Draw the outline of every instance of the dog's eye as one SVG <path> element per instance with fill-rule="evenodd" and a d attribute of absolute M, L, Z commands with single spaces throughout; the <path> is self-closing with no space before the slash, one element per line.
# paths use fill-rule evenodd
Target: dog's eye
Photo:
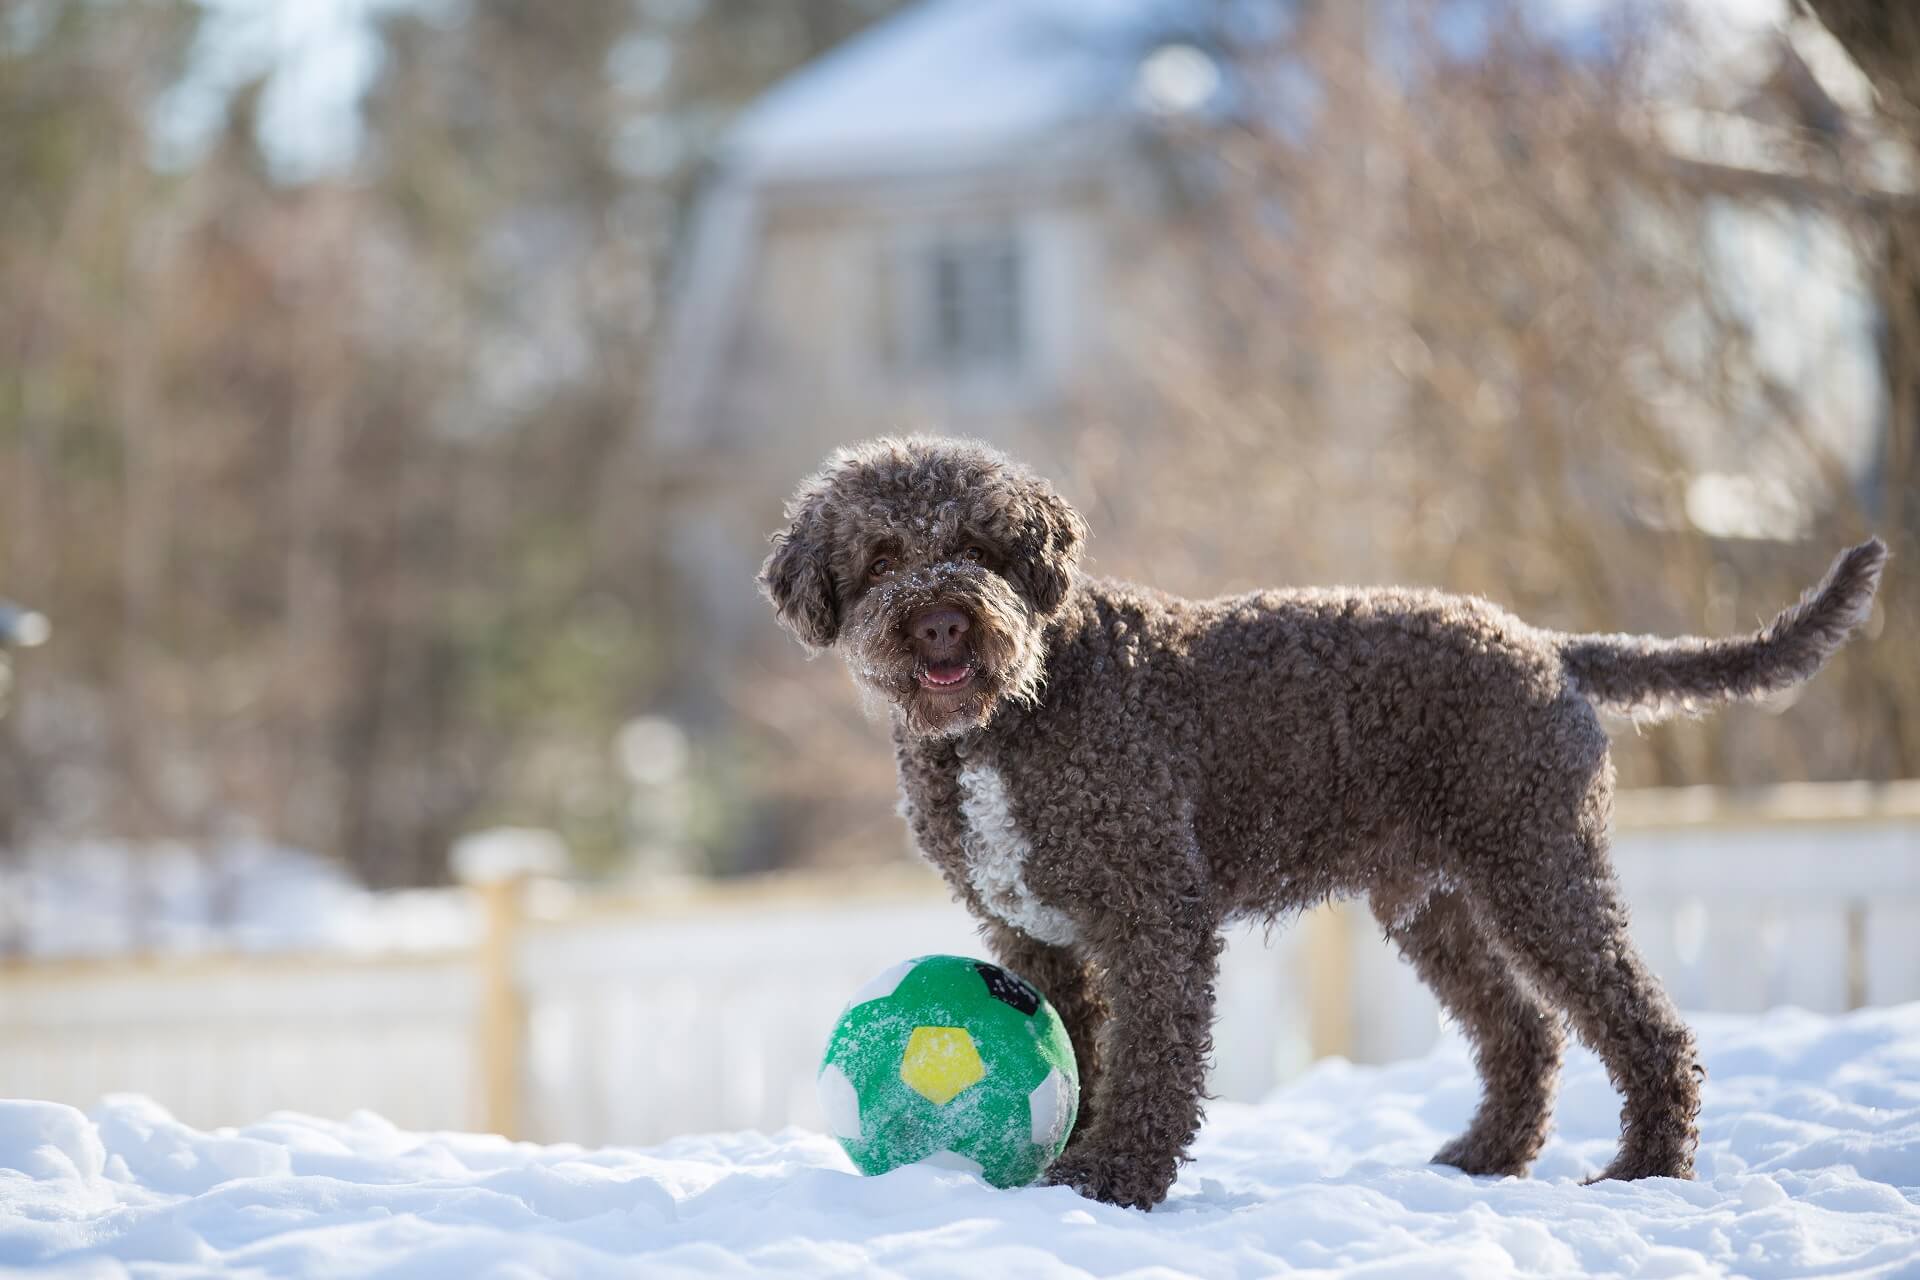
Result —
<path fill-rule="evenodd" d="M 891 561 L 886 557 L 878 557 L 869 565 L 868 574 L 870 578 L 877 579 L 887 576 L 892 570 L 893 566 Z"/>
<path fill-rule="evenodd" d="M 985 554 L 982 548 L 976 545 L 967 547 L 963 552 L 961 558 L 968 563 L 980 563 L 985 559 Z"/>

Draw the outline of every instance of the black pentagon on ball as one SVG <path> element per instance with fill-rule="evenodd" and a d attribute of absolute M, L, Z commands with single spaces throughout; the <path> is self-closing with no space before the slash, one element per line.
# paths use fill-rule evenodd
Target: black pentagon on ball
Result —
<path fill-rule="evenodd" d="M 1042 1003 L 1040 993 L 1031 985 L 1013 973 L 990 963 L 976 961 L 975 966 L 992 996 L 1028 1016 L 1034 1016 Z"/>

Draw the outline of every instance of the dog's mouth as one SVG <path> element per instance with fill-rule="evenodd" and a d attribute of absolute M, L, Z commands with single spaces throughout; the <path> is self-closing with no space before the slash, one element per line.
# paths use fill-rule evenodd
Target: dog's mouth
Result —
<path fill-rule="evenodd" d="M 944 694 L 955 693 L 968 688 L 975 683 L 979 669 L 971 655 L 965 657 L 916 663 L 914 674 L 916 684 L 923 690 Z"/>

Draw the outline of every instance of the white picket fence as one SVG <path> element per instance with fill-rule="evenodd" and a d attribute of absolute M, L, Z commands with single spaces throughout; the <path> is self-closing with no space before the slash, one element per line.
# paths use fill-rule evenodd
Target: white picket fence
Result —
<path fill-rule="evenodd" d="M 144 1091 L 196 1125 L 237 1124 L 283 1108 L 341 1117 L 364 1107 L 409 1128 L 492 1128 L 542 1140 L 639 1143 L 686 1131 L 819 1124 L 810 1081 L 826 1031 L 848 992 L 903 955 L 981 951 L 970 922 L 929 876 L 901 873 L 859 880 L 790 879 L 636 899 L 584 896 L 530 911 L 513 885 L 485 888 L 492 924 L 481 946 L 428 955 L 223 957 L 24 965 L 0 969 L 0 1096 L 53 1098 L 85 1106 L 109 1091 Z M 1742 1011 L 1788 1003 L 1821 1010 L 1920 999 L 1920 786 L 1782 788 L 1747 796 L 1682 791 L 1622 797 L 1616 852 L 1642 946 L 1684 1009 Z M 1340 908 L 1274 932 L 1237 931 L 1223 965 L 1214 1088 L 1223 1098 L 1256 1098 L 1326 1051 L 1379 1061 L 1422 1051 L 1440 1029 L 1435 1005 L 1378 937 L 1363 909 Z"/>
<path fill-rule="evenodd" d="M 86 1107 L 105 1094 L 132 1090 L 160 1099 L 181 1118 L 202 1126 L 250 1121 L 281 1108 L 340 1118 L 365 1107 L 419 1128 L 471 1128 L 480 1114 L 473 1066 L 479 993 L 472 956 L 463 952 L 432 956 L 226 956 L 163 961 L 66 962 L 0 968 L 0 1097 L 53 1099 Z"/>

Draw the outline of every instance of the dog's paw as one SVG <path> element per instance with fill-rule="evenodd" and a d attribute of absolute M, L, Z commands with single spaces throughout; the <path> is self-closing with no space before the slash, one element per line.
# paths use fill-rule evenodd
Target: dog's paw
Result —
<path fill-rule="evenodd" d="M 1628 1181 L 1657 1177 L 1691 1180 L 1695 1175 L 1692 1147 L 1670 1146 L 1649 1150 L 1623 1149 L 1606 1168 L 1586 1181 L 1587 1185 L 1610 1180 Z"/>
<path fill-rule="evenodd" d="M 1470 1132 L 1452 1140 L 1433 1155 L 1431 1163 L 1450 1166 L 1472 1176 L 1524 1176 L 1532 1161 L 1518 1152 L 1499 1148 Z"/>
<path fill-rule="evenodd" d="M 1174 1162 L 1167 1161 L 1163 1172 L 1155 1163 L 1118 1157 L 1069 1152 L 1054 1163 L 1044 1177 L 1045 1184 L 1069 1187 L 1086 1198 L 1123 1207 L 1148 1210 L 1165 1198 L 1174 1178 Z"/>

